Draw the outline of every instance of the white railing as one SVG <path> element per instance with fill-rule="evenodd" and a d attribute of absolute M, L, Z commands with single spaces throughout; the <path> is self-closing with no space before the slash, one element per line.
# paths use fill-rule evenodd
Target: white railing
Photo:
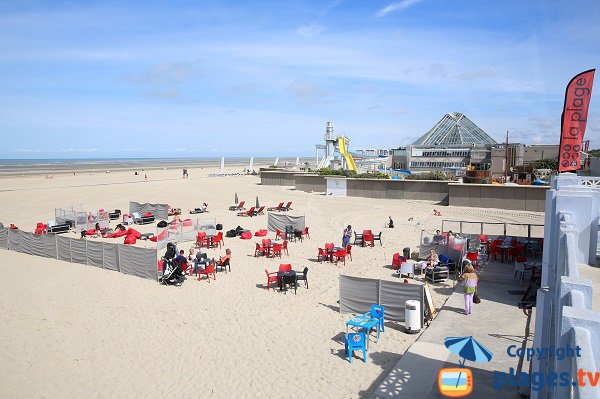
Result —
<path fill-rule="evenodd" d="M 579 179 L 579 184 L 583 186 L 587 186 L 595 188 L 600 188 L 600 177 L 586 177 L 580 176 Z"/>

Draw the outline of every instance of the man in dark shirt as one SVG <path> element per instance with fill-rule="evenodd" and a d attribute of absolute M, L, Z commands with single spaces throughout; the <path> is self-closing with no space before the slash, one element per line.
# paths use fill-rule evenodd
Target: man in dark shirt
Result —
<path fill-rule="evenodd" d="M 177 265 L 181 265 L 183 262 L 187 262 L 187 257 L 186 259 L 184 250 L 180 250 L 179 253 L 179 254 L 174 260 Z"/>

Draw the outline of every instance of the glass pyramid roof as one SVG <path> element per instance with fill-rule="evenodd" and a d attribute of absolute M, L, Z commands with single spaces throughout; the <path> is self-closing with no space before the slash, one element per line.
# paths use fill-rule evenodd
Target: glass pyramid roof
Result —
<path fill-rule="evenodd" d="M 413 143 L 413 145 L 430 146 L 438 146 L 442 147 L 449 146 L 470 145 L 474 144 L 478 145 L 493 144 L 498 143 L 463 114 L 458 112 L 452 112 L 445 115 L 435 126 L 419 139 Z"/>

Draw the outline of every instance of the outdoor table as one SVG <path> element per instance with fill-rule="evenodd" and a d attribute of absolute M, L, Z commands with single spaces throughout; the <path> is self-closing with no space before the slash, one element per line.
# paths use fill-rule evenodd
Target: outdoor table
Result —
<path fill-rule="evenodd" d="M 327 250 L 330 261 L 333 262 L 333 255 L 336 251 L 340 250 L 344 250 L 344 248 L 342 247 L 330 247 L 332 248 L 328 248 Z"/>
<path fill-rule="evenodd" d="M 504 245 L 499 245 L 498 247 L 501 251 L 501 260 L 504 264 L 505 260 L 507 251 L 512 247 L 510 245 L 502 244 Z"/>
<path fill-rule="evenodd" d="M 277 272 L 278 280 L 278 285 L 281 292 L 283 290 L 282 277 L 287 276 L 294 276 L 296 275 L 296 271 L 292 270 L 290 271 L 279 271 Z"/>
<path fill-rule="evenodd" d="M 358 315 L 350 319 L 346 324 L 346 333 L 348 333 L 348 326 L 353 327 L 365 329 L 367 332 L 367 340 L 366 345 L 368 350 L 368 345 L 370 334 L 371 329 L 375 327 L 377 328 L 377 334 L 376 343 L 379 337 L 380 331 L 380 323 L 378 319 L 371 318 L 367 316 L 363 315 Z"/>

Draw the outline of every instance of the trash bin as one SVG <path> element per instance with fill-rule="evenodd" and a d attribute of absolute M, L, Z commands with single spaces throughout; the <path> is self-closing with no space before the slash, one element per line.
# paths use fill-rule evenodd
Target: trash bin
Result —
<path fill-rule="evenodd" d="M 407 300 L 405 303 L 405 328 L 407 333 L 416 333 L 420 331 L 421 327 L 421 315 L 420 302 L 416 300 Z"/>
<path fill-rule="evenodd" d="M 409 247 L 405 247 L 403 250 L 403 255 L 405 258 L 406 259 L 411 259 L 411 252 Z"/>

